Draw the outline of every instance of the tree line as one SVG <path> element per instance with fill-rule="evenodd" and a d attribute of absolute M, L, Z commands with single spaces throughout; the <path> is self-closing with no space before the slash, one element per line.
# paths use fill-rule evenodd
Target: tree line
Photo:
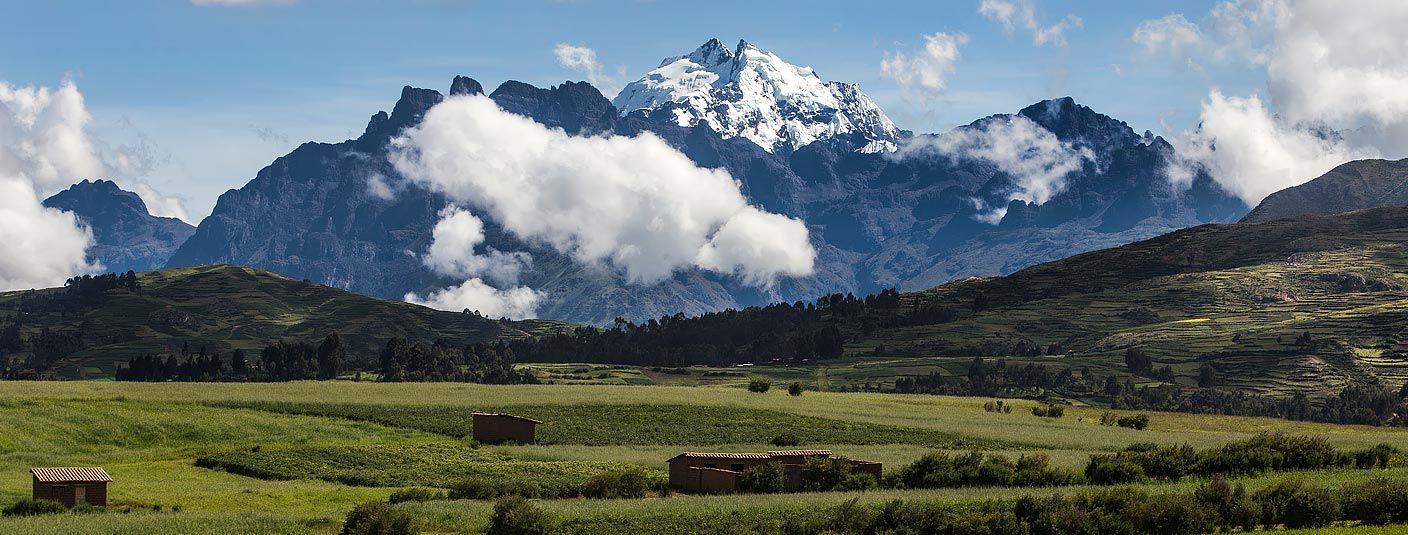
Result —
<path fill-rule="evenodd" d="M 637 323 L 620 318 L 607 328 L 582 327 L 570 332 L 508 342 L 506 346 L 523 359 L 538 362 L 576 362 L 630 364 L 646 366 L 731 365 L 742 363 L 794 363 L 841 357 L 847 337 L 841 326 L 858 325 L 860 330 L 867 331 L 889 322 L 900 306 L 899 292 L 893 288 L 861 298 L 849 293 L 828 295 L 811 302 L 780 303 L 707 313 L 691 317 L 677 314 Z"/>
<path fill-rule="evenodd" d="M 116 379 L 120 381 L 156 382 L 210 382 L 217 381 L 276 382 L 300 380 L 333 380 L 351 372 L 359 380 L 364 372 L 377 372 L 376 380 L 386 382 L 422 381 L 447 381 L 504 384 L 534 383 L 538 380 L 530 371 L 516 369 L 512 351 L 502 346 L 469 346 L 457 347 L 442 341 L 428 346 L 397 337 L 389 340 L 382 351 L 376 369 L 365 370 L 349 366 L 349 356 L 340 334 L 333 332 L 317 343 L 282 340 L 267 345 L 253 359 L 240 348 L 224 353 L 210 352 L 203 346 L 194 351 L 185 343 L 179 352 L 165 355 L 151 354 L 138 356 L 117 367 Z"/>

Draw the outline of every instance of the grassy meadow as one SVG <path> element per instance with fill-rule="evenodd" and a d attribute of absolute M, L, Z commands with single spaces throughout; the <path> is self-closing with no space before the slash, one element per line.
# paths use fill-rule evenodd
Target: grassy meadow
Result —
<path fill-rule="evenodd" d="M 0 502 L 11 503 L 29 495 L 29 466 L 103 465 L 113 476 L 110 512 L 0 519 L 0 533 L 336 533 L 346 512 L 360 502 L 385 499 L 396 490 L 409 487 L 448 487 L 467 476 L 534 481 L 545 488 L 572 487 L 601 470 L 636 465 L 655 478 L 664 478 L 665 460 L 681 451 L 764 451 L 775 434 L 795 434 L 801 448 L 825 448 L 850 457 L 882 461 L 890 471 L 931 451 L 1047 452 L 1055 466 L 1080 469 L 1092 453 L 1113 451 L 1138 442 L 1187 443 L 1203 449 L 1269 430 L 1326 437 L 1338 449 L 1364 448 L 1384 442 L 1408 450 L 1408 430 L 1334 425 L 1238 417 L 1155 413 L 1147 431 L 1098 425 L 1101 408 L 1073 407 L 1060 419 L 1038 418 L 1025 410 L 1032 402 L 1018 401 L 1012 414 L 984 412 L 984 399 L 917 395 L 811 392 L 795 398 L 779 388 L 761 395 L 730 386 L 388 384 L 341 381 L 258 384 L 125 383 L 119 382 L 0 382 Z M 683 496 L 637 500 L 548 499 L 538 502 L 572 533 L 631 533 L 646 529 L 682 533 L 734 519 L 756 521 L 811 514 L 854 498 L 867 503 L 897 499 L 958 503 L 1072 492 L 1072 488 L 963 488 L 743 496 Z M 469 412 L 482 409 L 510 411 L 542 419 L 539 445 L 477 446 L 467 439 Z M 477 533 L 485 527 L 492 503 L 457 500 L 399 504 L 432 533 Z M 1292 477 L 1328 483 L 1351 482 L 1378 476 L 1408 480 L 1408 469 L 1272 473 L 1245 479 L 1249 490 Z M 1144 484 L 1148 492 L 1188 491 L 1199 482 L 1187 478 L 1181 482 Z"/>

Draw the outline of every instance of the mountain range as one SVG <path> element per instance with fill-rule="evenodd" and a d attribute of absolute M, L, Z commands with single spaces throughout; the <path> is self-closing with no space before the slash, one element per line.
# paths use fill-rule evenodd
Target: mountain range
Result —
<path fill-rule="evenodd" d="M 1201 174 L 1186 189 L 1172 186 L 1163 174 L 1175 151 L 1167 142 L 1065 98 L 1039 102 L 1011 114 L 993 115 L 939 135 L 915 135 L 898 129 L 856 85 L 823 81 L 811 68 L 794 66 L 744 41 L 731 50 L 713 39 L 689 54 L 670 58 L 611 100 L 587 83 L 569 82 L 544 89 L 509 80 L 488 95 L 500 108 L 576 135 L 653 133 L 700 165 L 728 171 L 753 205 L 805 221 L 818 256 L 814 274 L 759 288 L 703 270 L 685 270 L 655 284 L 634 284 L 611 268 L 581 264 L 546 245 L 518 237 L 487 218 L 485 246 L 502 251 L 527 251 L 534 259 L 519 281 L 543 294 L 539 317 L 600 324 L 622 317 L 637 319 L 677 313 L 691 314 L 774 301 L 804 299 L 834 291 L 868 292 L 893 286 L 912 291 L 966 276 L 1004 274 L 1076 253 L 1123 244 L 1201 223 L 1237 221 L 1249 208 Z M 213 212 L 172 255 L 167 266 L 231 263 L 252 266 L 373 296 L 393 298 L 459 283 L 428 270 L 417 257 L 425 252 L 445 198 L 402 179 L 388 160 L 389 142 L 448 95 L 483 94 L 479 82 L 460 75 L 446 93 L 406 86 L 390 112 L 376 112 L 360 136 L 337 144 L 308 142 L 261 170 L 247 185 L 221 195 Z M 1020 142 L 1015 155 L 992 149 L 1004 142 Z"/>

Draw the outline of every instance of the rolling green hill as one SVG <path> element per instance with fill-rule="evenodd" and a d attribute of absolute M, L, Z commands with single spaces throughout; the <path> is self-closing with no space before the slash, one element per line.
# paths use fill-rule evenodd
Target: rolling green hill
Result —
<path fill-rule="evenodd" d="M 1205 395 L 1265 394 L 1257 403 L 1304 394 L 1315 404 L 1352 386 L 1397 393 L 1408 374 L 1408 208 L 1391 207 L 1333 215 L 1310 215 L 1266 222 L 1199 226 L 1140 242 L 1035 266 L 1004 277 L 971 278 L 912 293 L 822 297 L 813 303 L 780 304 L 689 318 L 667 318 L 584 335 L 514 342 L 515 355 L 526 361 L 625 363 L 652 366 L 757 364 L 749 372 L 823 387 L 1032 396 L 1055 395 L 1104 404 L 1135 394 L 1138 387 L 1170 384 L 1221 388 Z M 974 381 L 969 369 L 975 358 L 1003 359 L 1006 366 Z M 919 377 L 929 381 L 912 390 L 896 387 L 898 379 Z M 1132 369 L 1126 362 L 1127 353 L 1152 364 Z M 1395 398 L 1376 405 L 1376 413 L 1393 414 L 1384 405 Z"/>
<path fill-rule="evenodd" d="M 397 336 L 426 341 L 445 339 L 458 344 L 517 338 L 561 328 L 565 324 L 548 321 L 500 321 L 469 314 L 439 311 L 411 304 L 372 298 L 247 267 L 217 265 L 139 272 L 139 291 L 109 290 L 94 302 L 74 303 L 63 288 L 0 293 L 0 324 L 18 321 L 31 349 L 42 331 L 61 342 L 58 351 L 66 355 L 53 370 L 62 377 L 110 377 L 116 366 L 139 354 L 177 352 L 188 343 L 192 353 L 202 346 L 213 352 L 242 348 L 253 355 L 270 342 L 281 339 L 316 341 L 336 330 L 344 337 L 351 359 L 374 359 L 388 338 Z"/>
<path fill-rule="evenodd" d="M 1117 248 L 1089 253 L 1030 268 L 1006 277 L 965 280 L 902 296 L 901 317 L 925 309 L 944 311 L 942 321 L 865 332 L 854 325 L 848 331 L 848 355 L 863 355 L 883 345 L 880 353 L 889 357 L 952 356 L 1009 356 L 1109 373 L 1125 373 L 1124 351 L 1136 346 L 1154 357 L 1154 367 L 1172 366 L 1177 383 L 1193 385 L 1202 363 L 1215 367 L 1219 386 L 1270 394 L 1331 392 L 1357 380 L 1378 381 L 1397 387 L 1408 378 L 1408 357 L 1402 351 L 1404 329 L 1408 327 L 1408 208 L 1383 208 L 1330 216 L 1306 216 L 1255 224 L 1205 225 Z"/>

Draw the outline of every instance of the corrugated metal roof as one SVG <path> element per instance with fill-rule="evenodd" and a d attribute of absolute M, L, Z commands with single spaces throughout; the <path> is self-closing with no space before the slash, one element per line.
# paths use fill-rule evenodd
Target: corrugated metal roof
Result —
<path fill-rule="evenodd" d="M 501 417 L 508 418 L 540 424 L 544 422 L 525 417 L 502 413 L 478 412 L 473 412 L 472 416 L 480 416 Z"/>
<path fill-rule="evenodd" d="M 47 483 L 80 482 L 111 482 L 112 478 L 101 467 L 40 467 L 31 469 L 31 473 L 37 481 Z"/>
<path fill-rule="evenodd" d="M 701 458 L 724 459 L 746 459 L 750 460 L 757 459 L 769 459 L 770 455 L 759 453 L 712 453 L 684 452 L 671 459 L 686 458 Z"/>
<path fill-rule="evenodd" d="M 767 455 L 772 457 L 785 456 L 830 456 L 834 453 L 830 450 L 780 450 L 778 451 L 771 451 L 767 452 Z"/>

